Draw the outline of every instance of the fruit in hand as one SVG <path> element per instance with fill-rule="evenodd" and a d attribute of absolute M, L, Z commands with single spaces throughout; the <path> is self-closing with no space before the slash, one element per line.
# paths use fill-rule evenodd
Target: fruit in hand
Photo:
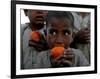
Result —
<path fill-rule="evenodd" d="M 64 47 L 54 47 L 53 49 L 52 47 L 51 53 L 51 57 L 55 59 L 56 58 L 63 54 L 64 52 Z"/>
<path fill-rule="evenodd" d="M 39 41 L 40 39 L 40 33 L 36 31 L 32 31 L 31 34 L 31 39 L 35 41 Z"/>

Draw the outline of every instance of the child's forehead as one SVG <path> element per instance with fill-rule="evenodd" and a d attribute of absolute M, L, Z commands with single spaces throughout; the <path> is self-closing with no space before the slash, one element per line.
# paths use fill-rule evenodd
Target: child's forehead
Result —
<path fill-rule="evenodd" d="M 56 18 L 51 19 L 47 24 L 49 24 L 46 26 L 51 26 L 51 27 L 53 26 L 60 27 L 58 26 L 65 27 L 65 26 L 68 27 L 70 26 L 71 28 L 71 24 L 70 20 L 63 18 L 65 19 L 59 18 L 60 19 Z"/>
<path fill-rule="evenodd" d="M 61 31 L 66 30 L 72 30 L 72 28 L 68 26 L 55 26 L 49 25 L 48 27 L 47 25 L 47 30 L 57 30 Z"/>
<path fill-rule="evenodd" d="M 61 17 L 56 18 L 58 17 L 53 17 L 46 23 L 50 24 L 48 23 L 59 23 L 57 24 L 62 23 L 68 24 L 72 22 L 67 18 L 63 17 L 59 18 Z"/>
<path fill-rule="evenodd" d="M 72 15 L 70 12 L 60 11 L 49 11 L 48 13 L 48 17 L 46 17 L 50 20 L 54 18 L 61 19 L 59 18 L 63 18 L 70 19 L 71 20 L 73 16 Z"/>
<path fill-rule="evenodd" d="M 71 22 L 67 19 L 55 19 L 50 21 L 49 21 L 47 25 L 47 29 L 49 30 L 52 29 L 59 30 L 63 30 L 70 29 L 71 30 L 72 29 Z"/>
<path fill-rule="evenodd" d="M 59 17 L 53 16 L 48 20 L 52 21 L 50 20 L 65 20 L 69 18 L 64 17 Z"/>

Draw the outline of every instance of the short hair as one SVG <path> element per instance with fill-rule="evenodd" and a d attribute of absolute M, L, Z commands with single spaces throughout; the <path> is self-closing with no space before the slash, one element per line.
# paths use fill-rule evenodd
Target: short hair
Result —
<path fill-rule="evenodd" d="M 47 23 L 48 25 L 48 23 L 53 17 L 56 18 L 65 18 L 69 20 L 70 20 L 72 27 L 70 28 L 74 28 L 74 18 L 71 12 L 67 11 L 49 11 L 47 17 L 47 21 L 46 19 Z"/>

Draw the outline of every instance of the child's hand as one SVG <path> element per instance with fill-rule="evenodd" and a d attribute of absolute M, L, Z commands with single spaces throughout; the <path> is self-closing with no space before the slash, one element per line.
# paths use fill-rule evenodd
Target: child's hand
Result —
<path fill-rule="evenodd" d="M 65 50 L 64 54 L 63 54 L 57 58 L 56 59 L 52 59 L 51 57 L 52 66 L 55 67 L 68 67 L 72 66 L 74 60 L 74 56 L 73 51 L 69 48 L 70 49 Z"/>
<path fill-rule="evenodd" d="M 43 51 L 49 49 L 47 42 L 42 34 L 39 35 L 39 40 L 35 39 L 37 40 L 30 39 L 29 42 L 29 46 L 33 47 L 38 51 Z"/>
<path fill-rule="evenodd" d="M 90 43 L 90 29 L 88 28 L 84 28 L 82 29 L 76 33 L 74 41 L 76 41 L 78 43 L 85 44 Z"/>

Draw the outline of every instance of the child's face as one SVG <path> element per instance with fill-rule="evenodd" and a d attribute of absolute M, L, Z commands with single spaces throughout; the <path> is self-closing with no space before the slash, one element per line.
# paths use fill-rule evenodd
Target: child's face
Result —
<path fill-rule="evenodd" d="M 32 24 L 44 24 L 45 19 L 48 12 L 47 11 L 39 10 L 28 10 L 26 14 L 28 16 L 31 23 Z"/>
<path fill-rule="evenodd" d="M 48 25 L 47 24 L 47 29 L 48 35 L 47 33 L 47 38 L 50 48 L 52 48 L 56 46 L 65 46 L 63 47 L 68 48 L 72 40 L 71 29 L 71 22 L 69 20 L 62 18 L 64 19 L 58 18 L 53 18 L 47 23 Z"/>

